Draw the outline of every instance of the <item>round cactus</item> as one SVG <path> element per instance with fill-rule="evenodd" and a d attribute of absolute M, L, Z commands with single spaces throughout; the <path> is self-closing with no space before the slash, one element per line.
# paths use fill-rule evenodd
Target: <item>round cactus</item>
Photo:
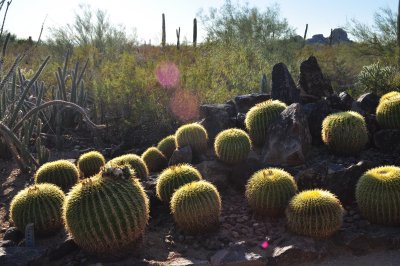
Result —
<path fill-rule="evenodd" d="M 219 219 L 221 211 L 221 200 L 218 191 L 215 186 L 208 182 L 204 181 L 198 181 L 196 182 L 192 182 L 185 185 L 178 189 L 172 196 L 170 206 L 175 221 L 181 229 L 188 233 L 201 233 L 212 230 L 219 225 Z"/>
<path fill-rule="evenodd" d="M 279 116 L 282 111 L 286 109 L 286 104 L 278 100 L 268 100 L 258 104 L 251 108 L 246 115 L 245 122 L 246 127 L 248 131 L 253 144 L 256 146 L 261 146 L 265 143 L 267 131 L 269 127 Z"/>
<path fill-rule="evenodd" d="M 336 196 L 328 191 L 316 189 L 312 190 L 307 190 L 300 193 L 293 197 L 289 203 L 286 212 L 288 227 L 292 232 L 302 235 L 318 238 L 324 238 L 332 235 L 339 230 L 342 224 L 343 216 L 343 208 L 340 202 Z"/>
<path fill-rule="evenodd" d="M 182 186 L 186 184 L 194 181 L 198 181 L 202 179 L 200 172 L 195 168 L 190 165 L 186 164 L 177 165 L 171 166 L 163 171 L 159 176 L 157 180 L 156 189 L 157 196 L 160 200 L 164 202 L 169 203 L 172 196 L 175 191 Z"/>
<path fill-rule="evenodd" d="M 34 224 L 34 230 L 36 235 L 48 235 L 57 231 L 62 227 L 62 207 L 65 197 L 64 193 L 58 186 L 47 183 L 36 184 L 26 188 L 19 192 L 12 200 L 10 206 L 10 216 L 18 230 L 24 231 L 27 224 L 32 223 Z"/>
<path fill-rule="evenodd" d="M 50 183 L 54 184 L 58 186 L 65 191 L 69 190 L 72 186 L 78 182 L 79 176 L 79 172 L 76 166 L 72 163 L 66 160 L 57 160 L 57 161 L 46 163 L 41 166 L 34 175 L 35 183 Z"/>
<path fill-rule="evenodd" d="M 379 124 L 382 128 L 391 129 L 400 129 L 400 93 L 396 93 L 399 95 L 392 96 L 380 101 L 376 111 L 376 118 Z"/>
<path fill-rule="evenodd" d="M 356 112 L 350 111 L 346 111 L 332 114 L 328 116 L 323 120 L 322 127 L 322 139 L 325 144 L 335 153 L 345 155 L 353 155 L 359 153 L 366 145 L 368 141 L 368 133 L 365 121 L 362 115 Z"/>
<path fill-rule="evenodd" d="M 113 159 L 106 164 L 110 164 L 119 165 L 129 164 L 135 172 L 137 177 L 141 180 L 146 180 L 149 174 L 149 171 L 143 159 L 139 156 L 135 154 L 126 154 L 121 156 L 120 156 Z"/>
<path fill-rule="evenodd" d="M 149 202 L 143 188 L 137 179 L 134 178 L 134 171 L 127 165 L 122 166 L 112 165 L 107 165 L 99 174 L 83 180 L 72 188 L 66 198 L 63 209 L 63 216 L 66 229 L 70 235 L 80 247 L 89 252 L 99 254 L 121 254 L 133 245 L 143 234 L 149 218 Z"/>
<path fill-rule="evenodd" d="M 82 176 L 86 178 L 95 175 L 100 172 L 101 168 L 105 165 L 105 160 L 104 156 L 100 153 L 96 151 L 92 151 L 85 153 L 80 156 L 77 163 L 79 171 L 80 171 Z"/>
<path fill-rule="evenodd" d="M 381 96 L 379 103 L 384 102 L 382 101 L 390 100 L 391 98 L 400 96 L 400 92 L 396 91 L 392 91 L 390 92 L 389 92 Z"/>
<path fill-rule="evenodd" d="M 356 201 L 363 216 L 373 223 L 385 225 L 400 225 L 400 167 L 392 166 L 383 166 L 371 169 L 362 175 L 358 181 L 356 188 Z"/>
<path fill-rule="evenodd" d="M 289 201 L 295 194 L 297 190 L 297 186 L 293 178 L 290 174 L 283 170 L 275 168 L 269 168 L 258 171 L 251 176 L 246 187 L 246 198 L 251 208 L 260 216 L 278 216 L 283 215 Z"/>
<path fill-rule="evenodd" d="M 170 135 L 161 140 L 158 144 L 157 147 L 165 156 L 168 160 L 171 157 L 176 148 L 175 140 L 175 136 L 174 135 Z"/>
<path fill-rule="evenodd" d="M 198 154 L 197 155 L 205 153 L 207 149 L 207 145 L 208 137 L 206 129 L 201 125 L 197 123 L 187 124 L 182 126 L 177 130 L 175 135 L 176 139 L 176 147 L 182 147 L 188 145 L 190 146 L 194 154 Z"/>
<path fill-rule="evenodd" d="M 228 129 L 219 133 L 216 137 L 214 145 L 216 156 L 222 161 L 229 164 L 233 164 L 238 163 L 246 159 L 251 148 L 251 143 L 250 139 L 248 135 L 245 131 L 238 129 Z"/>
<path fill-rule="evenodd" d="M 150 147 L 143 153 L 141 157 L 146 164 L 150 172 L 157 172 L 162 170 L 166 167 L 168 163 L 167 159 L 161 151 L 154 147 Z"/>

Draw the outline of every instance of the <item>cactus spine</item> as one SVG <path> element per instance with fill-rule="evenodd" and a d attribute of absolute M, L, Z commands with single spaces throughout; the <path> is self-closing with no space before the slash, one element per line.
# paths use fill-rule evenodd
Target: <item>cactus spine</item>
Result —
<path fill-rule="evenodd" d="M 295 194 L 297 190 L 297 186 L 292 176 L 284 170 L 275 168 L 267 168 L 259 171 L 252 175 L 247 184 L 245 194 L 250 207 L 255 211 L 255 213 L 261 216 L 278 216 L 283 215 L 286 208 L 290 200 Z"/>
<path fill-rule="evenodd" d="M 46 163 L 41 166 L 34 175 L 35 183 L 50 183 L 54 184 L 58 186 L 65 191 L 69 190 L 72 186 L 78 182 L 79 176 L 79 172 L 76 166 L 72 163 L 66 160 L 57 160 L 57 161 Z"/>
<path fill-rule="evenodd" d="M 245 131 L 238 129 L 228 129 L 219 133 L 216 137 L 214 145 L 215 152 L 218 158 L 222 161 L 231 164 L 235 164 L 245 160 L 246 159 L 251 148 L 251 143 L 250 139 L 248 135 Z"/>
<path fill-rule="evenodd" d="M 269 100 L 258 104 L 251 108 L 246 115 L 245 122 L 246 128 L 248 131 L 253 145 L 258 146 L 262 146 L 265 142 L 267 131 L 269 127 L 279 116 L 282 111 L 287 107 L 286 104 L 278 100 Z"/>
<path fill-rule="evenodd" d="M 100 172 L 101 168 L 105 165 L 105 160 L 104 156 L 100 153 L 96 151 L 92 151 L 85 153 L 79 157 L 77 164 L 80 172 L 84 178 L 90 177 Z"/>
<path fill-rule="evenodd" d="M 171 157 L 176 148 L 175 140 L 175 136 L 174 135 L 170 135 L 161 140 L 158 144 L 157 147 L 165 156 L 168 160 Z"/>
<path fill-rule="evenodd" d="M 149 174 L 149 171 L 146 165 L 146 164 L 142 158 L 135 154 L 127 154 L 120 156 L 113 159 L 106 164 L 122 165 L 129 164 L 131 168 L 135 171 L 136 176 L 141 180 L 146 180 Z"/>
<path fill-rule="evenodd" d="M 66 198 L 63 209 L 63 216 L 67 232 L 71 235 L 76 243 L 85 250 L 92 253 L 118 254 L 122 253 L 139 239 L 143 234 L 149 218 L 149 202 L 144 190 L 139 181 L 134 178 L 133 172 L 129 166 L 108 166 L 103 171 L 92 177 L 84 180 L 79 183 L 71 189 Z"/>
<path fill-rule="evenodd" d="M 177 130 L 175 135 L 176 139 L 176 145 L 178 148 L 183 147 L 189 145 L 194 153 L 194 154 L 198 155 L 206 152 L 207 148 L 208 135 L 206 129 L 201 125 L 197 123 L 187 124 L 182 126 Z"/>
<path fill-rule="evenodd" d="M 382 98 L 376 110 L 376 118 L 379 124 L 382 128 L 391 129 L 400 129 L 400 93 L 397 93 L 397 95 L 395 94 L 389 97 L 389 96 L 385 97 L 382 101 Z"/>
<path fill-rule="evenodd" d="M 34 224 L 35 234 L 39 235 L 48 235 L 54 233 L 62 227 L 62 207 L 65 197 L 64 193 L 62 192 L 60 188 L 52 184 L 35 184 L 19 192 L 12 200 L 10 206 L 10 215 L 15 225 L 19 230 L 24 231 L 27 224 L 32 223 Z"/>
<path fill-rule="evenodd" d="M 149 171 L 152 172 L 157 172 L 164 169 L 167 165 L 168 164 L 167 159 L 161 151 L 160 151 L 155 147 L 150 147 L 143 153 L 141 157 L 147 166 Z"/>
<path fill-rule="evenodd" d="M 363 216 L 373 223 L 385 225 L 400 225 L 400 168 L 396 166 L 383 166 L 371 169 L 362 175 L 358 181 L 356 188 L 356 201 Z"/>
<path fill-rule="evenodd" d="M 364 118 L 359 113 L 351 111 L 341 112 L 332 114 L 328 116 L 323 120 L 322 127 L 322 140 L 334 153 L 346 155 L 351 155 L 358 154 L 366 145 L 368 141 L 368 132 Z"/>
<path fill-rule="evenodd" d="M 169 203 L 172 196 L 174 192 L 182 186 L 188 183 L 201 180 L 202 179 L 201 175 L 197 169 L 187 164 L 177 165 L 171 166 L 163 171 L 159 176 L 157 180 L 156 189 L 157 196 L 162 202 Z"/>
<path fill-rule="evenodd" d="M 181 229 L 188 233 L 203 233 L 213 229 L 219 225 L 219 219 L 221 211 L 221 200 L 218 191 L 214 185 L 206 181 L 198 181 L 196 182 L 192 182 L 185 185 L 178 189 L 173 195 L 171 199 L 171 211 L 175 221 Z"/>
<path fill-rule="evenodd" d="M 298 194 L 292 198 L 286 210 L 287 221 L 289 229 L 293 232 L 297 234 L 318 238 L 322 238 L 329 237 L 341 228 L 343 217 L 343 208 L 340 202 L 335 195 L 325 190 L 313 189 L 315 190 L 307 190 Z"/>

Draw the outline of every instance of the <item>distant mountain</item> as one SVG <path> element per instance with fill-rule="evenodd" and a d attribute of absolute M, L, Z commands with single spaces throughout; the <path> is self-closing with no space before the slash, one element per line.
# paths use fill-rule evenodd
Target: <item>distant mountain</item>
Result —
<path fill-rule="evenodd" d="M 337 29 L 332 30 L 332 44 L 343 43 L 347 43 L 352 42 L 348 37 L 347 33 L 344 29 L 340 28 L 335 28 Z M 307 44 L 329 44 L 329 35 L 328 37 L 324 37 L 323 34 L 317 34 L 312 36 L 312 38 L 308 39 L 307 40 Z"/>

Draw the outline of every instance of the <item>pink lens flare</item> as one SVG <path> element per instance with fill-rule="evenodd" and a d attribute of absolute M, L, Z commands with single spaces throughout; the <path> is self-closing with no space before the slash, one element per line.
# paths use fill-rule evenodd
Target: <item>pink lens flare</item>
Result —
<path fill-rule="evenodd" d="M 173 88 L 178 86 L 179 82 L 180 73 L 178 67 L 172 62 L 161 62 L 157 67 L 155 73 L 157 80 L 162 87 L 167 88 Z"/>
<path fill-rule="evenodd" d="M 199 102 L 196 96 L 191 93 L 187 91 L 177 90 L 174 94 L 170 100 L 170 101 L 169 105 L 172 112 L 180 121 L 185 122 L 198 118 L 199 114 Z"/>
<path fill-rule="evenodd" d="M 269 244 L 268 243 L 267 241 L 264 241 L 261 245 L 262 248 L 265 249 L 267 248 Z"/>

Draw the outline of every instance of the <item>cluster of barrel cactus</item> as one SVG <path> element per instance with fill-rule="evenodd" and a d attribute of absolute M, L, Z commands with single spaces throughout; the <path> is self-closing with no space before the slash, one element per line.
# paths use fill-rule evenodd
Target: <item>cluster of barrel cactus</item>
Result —
<path fill-rule="evenodd" d="M 133 170 L 134 170 L 136 175 L 140 180 L 146 180 L 149 174 L 149 171 L 147 166 L 143 159 L 139 156 L 135 154 L 126 154 L 120 156 L 113 159 L 109 162 L 106 164 L 111 164 L 122 165 L 129 164 Z"/>
<path fill-rule="evenodd" d="M 248 135 L 245 131 L 238 129 L 228 129 L 219 133 L 216 137 L 214 146 L 217 157 L 222 161 L 229 164 L 235 164 L 244 161 L 247 157 L 251 149 L 251 143 L 250 139 Z"/>
<path fill-rule="evenodd" d="M 36 183 L 50 183 L 54 184 L 58 186 L 65 191 L 69 190 L 72 186 L 78 182 L 79 178 L 79 172 L 77 168 L 74 164 L 69 161 L 65 160 L 56 160 L 58 161 L 49 162 L 42 165 L 36 172 L 34 178 Z"/>
<path fill-rule="evenodd" d="M 151 172 L 157 172 L 164 169 L 167 165 L 168 163 L 167 159 L 163 153 L 158 149 L 155 147 L 150 147 L 143 153 L 141 157 L 147 166 L 148 170 Z"/>
<path fill-rule="evenodd" d="M 97 174 L 105 164 L 105 159 L 103 155 L 100 152 L 96 151 L 91 151 L 81 155 L 78 160 L 77 164 L 82 177 L 87 178 Z"/>

